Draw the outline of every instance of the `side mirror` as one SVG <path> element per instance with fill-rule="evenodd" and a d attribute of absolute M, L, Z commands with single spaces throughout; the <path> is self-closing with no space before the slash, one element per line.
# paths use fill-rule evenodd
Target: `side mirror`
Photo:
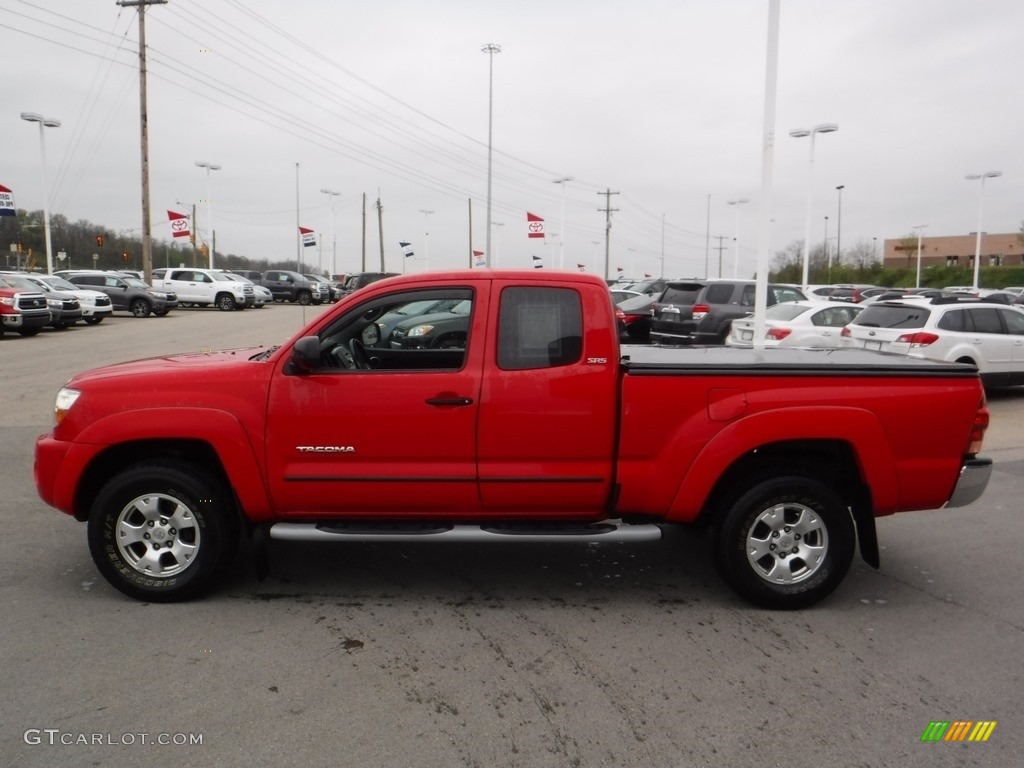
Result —
<path fill-rule="evenodd" d="M 320 354 L 320 339 L 316 336 L 307 336 L 301 338 L 294 344 L 290 361 L 294 372 L 309 373 L 313 371 L 319 366 Z"/>
<path fill-rule="evenodd" d="M 378 345 L 381 339 L 381 330 L 379 324 L 373 323 L 364 328 L 361 334 L 361 339 L 364 347 L 373 347 Z"/>

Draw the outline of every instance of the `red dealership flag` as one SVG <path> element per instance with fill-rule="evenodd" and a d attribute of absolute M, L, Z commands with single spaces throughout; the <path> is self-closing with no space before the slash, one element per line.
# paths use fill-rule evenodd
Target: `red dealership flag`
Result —
<path fill-rule="evenodd" d="M 544 238 L 544 219 L 532 213 L 527 212 L 528 232 L 528 238 Z"/>
<path fill-rule="evenodd" d="M 484 251 L 474 250 L 472 251 L 475 261 L 475 266 L 480 267 L 485 266 Z"/>
<path fill-rule="evenodd" d="M 185 214 L 180 213 L 169 210 L 167 212 L 170 222 L 170 226 L 173 237 L 190 237 L 190 226 L 189 217 Z"/>
<path fill-rule="evenodd" d="M 314 230 L 300 226 L 299 231 L 302 239 L 303 247 L 316 246 L 316 235 Z"/>

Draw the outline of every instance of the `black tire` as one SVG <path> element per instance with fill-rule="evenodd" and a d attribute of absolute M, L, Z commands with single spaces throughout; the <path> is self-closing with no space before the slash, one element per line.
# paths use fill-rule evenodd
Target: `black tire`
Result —
<path fill-rule="evenodd" d="M 138 298 L 131 301 L 129 308 L 132 315 L 136 317 L 148 317 L 152 310 L 151 304 L 144 299 Z"/>
<path fill-rule="evenodd" d="M 160 310 L 154 310 L 153 312 L 154 316 L 159 317 L 164 317 L 169 313 L 170 309 L 164 309 Z"/>
<path fill-rule="evenodd" d="M 107 481 L 94 500 L 88 517 L 88 539 L 90 552 L 99 571 L 116 589 L 136 599 L 154 602 L 173 602 L 193 598 L 210 588 L 221 571 L 229 565 L 237 546 L 238 522 L 230 494 L 211 476 L 198 466 L 187 463 L 170 461 L 159 463 L 144 462 L 128 468 Z"/>
<path fill-rule="evenodd" d="M 36 328 L 24 329 L 18 331 L 19 335 L 26 337 L 34 336 L 40 333 L 42 329 L 41 327 L 34 327 Z"/>
<path fill-rule="evenodd" d="M 821 600 L 837 588 L 850 568 L 854 552 L 855 534 L 851 514 L 838 496 L 821 482 L 802 476 L 783 476 L 759 482 L 734 498 L 716 528 L 716 551 L 718 564 L 726 580 L 742 597 L 759 606 L 778 609 L 795 609 L 807 607 Z"/>
<path fill-rule="evenodd" d="M 307 305 L 311 304 L 312 300 L 311 294 L 307 291 L 302 291 L 297 295 L 297 300 L 300 305 Z"/>
<path fill-rule="evenodd" d="M 220 311 L 234 311 L 236 307 L 234 297 L 230 294 L 225 293 L 218 296 L 216 298 L 215 304 Z"/>
<path fill-rule="evenodd" d="M 84 322 L 89 325 L 98 325 L 104 318 L 101 316 L 91 316 L 83 318 Z"/>

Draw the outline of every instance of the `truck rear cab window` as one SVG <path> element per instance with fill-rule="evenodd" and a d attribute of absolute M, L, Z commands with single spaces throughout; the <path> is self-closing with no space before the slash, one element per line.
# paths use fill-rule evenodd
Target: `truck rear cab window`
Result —
<path fill-rule="evenodd" d="M 582 357 L 582 310 L 579 294 L 572 289 L 540 287 L 510 287 L 502 290 L 498 332 L 497 359 L 499 368 L 506 370 L 519 370 L 558 367 L 577 363 Z"/>

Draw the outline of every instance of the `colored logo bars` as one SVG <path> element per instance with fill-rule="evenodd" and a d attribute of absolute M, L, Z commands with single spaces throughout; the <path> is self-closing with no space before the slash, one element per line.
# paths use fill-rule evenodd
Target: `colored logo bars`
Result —
<path fill-rule="evenodd" d="M 926 742 L 935 742 L 939 741 L 960 742 L 966 741 L 977 742 L 984 742 L 988 740 L 997 724 L 997 721 L 933 721 L 928 724 L 919 741 Z"/>

